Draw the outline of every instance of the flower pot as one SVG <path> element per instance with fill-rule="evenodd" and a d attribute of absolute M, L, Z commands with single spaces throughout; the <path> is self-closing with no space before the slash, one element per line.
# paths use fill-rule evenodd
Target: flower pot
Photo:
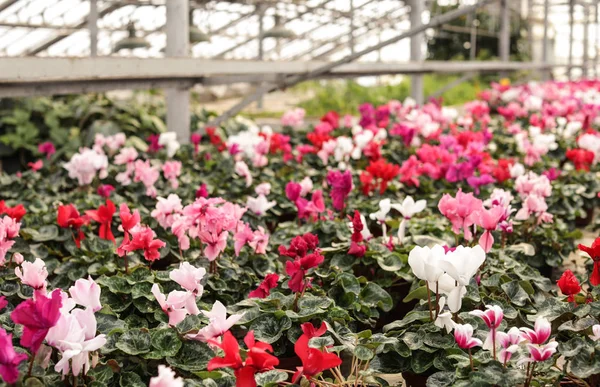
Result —
<path fill-rule="evenodd" d="M 578 217 L 575 220 L 575 225 L 580 228 L 583 228 L 587 226 L 592 222 L 594 215 L 594 207 L 592 206 L 593 207 L 585 208 L 586 214 L 586 218 Z"/>

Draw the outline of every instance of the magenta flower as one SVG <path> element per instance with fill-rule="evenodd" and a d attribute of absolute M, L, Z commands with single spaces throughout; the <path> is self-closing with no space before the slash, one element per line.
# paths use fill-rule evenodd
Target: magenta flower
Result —
<path fill-rule="evenodd" d="M 198 198 L 206 198 L 209 196 L 208 193 L 207 186 L 204 182 L 198 189 L 195 194 L 195 197 Z"/>
<path fill-rule="evenodd" d="M 11 384 L 15 383 L 18 379 L 19 373 L 18 368 L 19 364 L 27 358 L 27 354 L 18 354 L 16 353 L 12 343 L 12 334 L 8 334 L 4 329 L 0 328 L 0 375 L 6 383 Z"/>
<path fill-rule="evenodd" d="M 538 317 L 535 322 L 534 326 L 534 330 L 527 328 L 521 328 L 523 340 L 524 339 L 528 341 L 532 344 L 537 344 L 541 345 L 547 341 L 551 334 L 551 324 L 546 318 L 542 317 Z"/>
<path fill-rule="evenodd" d="M 48 141 L 49 142 L 45 142 L 38 145 L 38 152 L 45 155 L 47 159 L 50 159 L 52 155 L 56 153 L 56 149 L 53 143 Z"/>
<path fill-rule="evenodd" d="M 463 349 L 470 349 L 476 346 L 481 346 L 482 344 L 481 340 L 472 337 L 473 335 L 473 327 L 469 324 L 456 324 L 454 332 L 455 339 L 459 347 Z"/>
<path fill-rule="evenodd" d="M 531 362 L 539 362 L 544 361 L 548 359 L 555 353 L 558 346 L 558 342 L 552 341 L 544 345 L 527 344 L 527 346 L 530 356 L 527 360 Z"/>
<path fill-rule="evenodd" d="M 499 361 L 505 364 L 509 361 L 512 356 L 518 349 L 518 344 L 523 341 L 520 330 L 516 327 L 512 327 L 507 333 L 501 332 L 497 332 L 497 338 L 501 348 L 502 348 L 498 357 Z"/>
<path fill-rule="evenodd" d="M 147 137 L 148 148 L 148 152 L 153 153 L 158 152 L 161 148 L 162 150 L 163 146 L 159 144 L 159 139 L 161 137 L 157 134 L 153 134 Z"/>
<path fill-rule="evenodd" d="M 496 344 L 498 340 L 498 332 L 497 330 L 503 319 L 503 311 L 500 306 L 496 305 L 486 305 L 487 311 L 475 310 L 470 312 L 469 314 L 480 317 L 483 320 L 490 330 L 484 343 L 482 348 L 489 350 L 493 350 L 493 355 L 495 359 L 496 355 Z"/>
<path fill-rule="evenodd" d="M 348 169 L 344 172 L 336 171 L 330 171 L 327 176 L 327 182 L 332 188 L 330 192 L 330 196 L 333 201 L 333 206 L 336 210 L 341 211 L 345 208 L 345 201 L 348 196 L 353 188 L 352 174 Z"/>
<path fill-rule="evenodd" d="M 486 185 L 493 183 L 496 181 L 490 174 L 483 174 L 479 176 L 474 176 L 474 175 L 467 178 L 467 182 L 474 190 L 476 195 L 479 195 L 480 191 L 480 187 Z"/>
<path fill-rule="evenodd" d="M 194 146 L 194 154 L 197 154 L 199 150 L 199 146 L 201 141 L 201 135 L 198 133 L 193 133 L 192 135 L 191 133 L 190 140 L 191 142 Z"/>
<path fill-rule="evenodd" d="M 455 198 L 447 194 L 442 197 L 438 203 L 438 207 L 441 213 L 451 221 L 453 232 L 457 234 L 463 229 L 465 240 L 470 241 L 472 238 L 472 234 L 471 227 L 477 219 L 478 214 L 482 207 L 482 201 L 474 197 L 473 193 L 463 193 L 460 188 Z"/>
<path fill-rule="evenodd" d="M 19 304 L 11 314 L 11 318 L 13 322 L 24 326 L 20 342 L 22 346 L 29 348 L 31 352 L 35 354 L 48 333 L 49 329 L 56 325 L 60 316 L 60 309 L 62 305 L 61 289 L 57 289 L 52 292 L 51 299 L 39 294 L 35 301 L 31 299 L 26 300 Z"/>
<path fill-rule="evenodd" d="M 104 185 L 100 185 L 97 189 L 97 194 L 102 197 L 107 198 L 109 198 L 111 194 L 115 189 L 115 187 L 109 184 L 102 184 Z"/>

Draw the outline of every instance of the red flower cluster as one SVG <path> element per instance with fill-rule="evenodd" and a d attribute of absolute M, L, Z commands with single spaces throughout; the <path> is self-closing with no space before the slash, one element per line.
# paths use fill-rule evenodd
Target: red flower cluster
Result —
<path fill-rule="evenodd" d="M 99 233 L 99 237 L 102 239 L 109 240 L 115 243 L 115 239 L 111 229 L 112 218 L 116 210 L 114 203 L 109 199 L 106 200 L 106 205 L 100 205 L 97 210 L 87 210 L 85 214 L 92 219 L 100 224 Z"/>
<path fill-rule="evenodd" d="M 349 249 L 348 254 L 353 255 L 360 257 L 364 256 L 366 249 L 366 245 L 359 243 L 363 242 L 363 238 L 362 231 L 364 228 L 359 211 L 355 210 L 354 215 L 352 218 L 349 217 L 352 223 L 352 229 L 351 244 Z"/>
<path fill-rule="evenodd" d="M 16 221 L 16 222 L 20 222 L 23 217 L 26 213 L 27 212 L 23 205 L 19 204 L 13 207 L 10 207 L 6 205 L 4 200 L 0 200 L 0 215 L 5 214 Z"/>
<path fill-rule="evenodd" d="M 376 161 L 371 161 L 370 165 L 361 173 L 360 178 L 362 185 L 362 190 L 365 195 L 367 195 L 377 188 L 379 188 L 379 193 L 383 194 L 387 188 L 389 182 L 399 174 L 401 167 L 392 163 L 388 163 L 385 159 L 382 158 Z"/>
<path fill-rule="evenodd" d="M 291 242 L 289 249 L 282 245 L 279 248 L 279 253 L 283 256 L 287 256 L 295 260 L 286 262 L 286 272 L 290 277 L 288 283 L 288 287 L 295 292 L 303 292 L 306 288 L 311 286 L 311 279 L 305 279 L 306 272 L 310 269 L 316 267 L 324 261 L 324 257 L 320 253 L 318 246 L 318 236 L 308 233 L 301 236 L 295 237 Z M 308 253 L 312 250 L 312 253 Z"/>
<path fill-rule="evenodd" d="M 265 298 L 270 295 L 270 290 L 276 287 L 279 279 L 279 275 L 275 273 L 270 273 L 272 274 L 267 274 L 265 278 L 262 282 L 258 287 L 258 288 L 250 292 L 248 298 Z"/>
<path fill-rule="evenodd" d="M 588 150 L 582 149 L 571 149 L 566 152 L 566 156 L 574 165 L 577 170 L 589 171 L 595 157 L 594 153 Z"/>
<path fill-rule="evenodd" d="M 500 183 L 510 179 L 511 177 L 510 171 L 510 167 L 514 164 L 514 161 L 509 159 L 498 159 L 497 165 L 493 167 L 492 172 L 493 177 Z"/>
<path fill-rule="evenodd" d="M 220 152 L 224 151 L 227 147 L 225 143 L 217 133 L 216 135 L 216 128 L 212 127 L 208 127 L 207 129 L 206 127 L 206 133 L 208 136 L 211 144 L 215 146 L 219 152 Z"/>
<path fill-rule="evenodd" d="M 320 121 L 323 122 L 327 123 L 334 129 L 339 127 L 339 115 L 337 112 L 333 111 L 329 111 L 322 117 L 321 117 Z"/>
<path fill-rule="evenodd" d="M 575 295 L 581 291 L 581 287 L 579 282 L 571 270 L 566 270 L 557 282 L 557 286 L 558 285 L 562 293 L 568 296 L 568 302 L 575 302 Z"/>
<path fill-rule="evenodd" d="M 600 237 L 597 237 L 590 247 L 579 244 L 578 249 L 589 254 L 593 261 L 593 267 L 592 272 L 589 278 L 590 282 L 594 287 L 600 285 Z"/>
<path fill-rule="evenodd" d="M 72 232 L 74 242 L 79 249 L 80 247 L 81 241 L 85 239 L 85 235 L 81 229 L 81 227 L 89 223 L 89 217 L 85 215 L 82 217 L 76 207 L 72 204 L 68 204 L 66 205 L 59 205 L 57 212 L 57 223 L 59 227 L 64 228 L 70 228 Z"/>
<path fill-rule="evenodd" d="M 318 330 L 310 323 L 305 323 L 301 325 L 303 333 L 298 339 L 294 346 L 295 352 L 302 362 L 302 367 L 297 367 L 297 371 L 292 378 L 292 383 L 297 383 L 303 376 L 309 379 L 328 369 L 341 365 L 342 361 L 337 354 L 327 352 L 327 348 L 319 349 L 309 347 L 309 342 L 311 338 L 323 336 L 327 329 L 326 324 L 323 322 Z"/>
<path fill-rule="evenodd" d="M 266 371 L 271 370 L 279 364 L 279 360 L 268 352 L 273 352 L 271 345 L 261 342 L 256 342 L 252 330 L 247 334 L 244 341 L 248 349 L 246 359 L 242 360 L 239 344 L 233 335 L 228 330 L 223 336 L 222 342 L 211 341 L 212 344 L 221 348 L 224 352 L 224 357 L 215 357 L 209 361 L 207 368 L 209 372 L 220 368 L 233 368 L 236 379 L 236 387 L 256 387 L 255 374 Z"/>

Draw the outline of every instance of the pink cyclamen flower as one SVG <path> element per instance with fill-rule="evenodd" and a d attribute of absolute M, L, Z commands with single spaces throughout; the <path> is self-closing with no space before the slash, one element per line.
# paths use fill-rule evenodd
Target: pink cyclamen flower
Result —
<path fill-rule="evenodd" d="M 476 346 L 481 346 L 482 344 L 481 340 L 472 337 L 473 335 L 473 327 L 469 324 L 456 324 L 454 332 L 455 339 L 459 347 L 463 349 L 468 349 L 472 348 Z"/>
<path fill-rule="evenodd" d="M 7 384 L 14 384 L 18 380 L 19 372 L 18 368 L 19 364 L 27 358 L 27 354 L 17 353 L 14 348 L 12 342 L 12 334 L 8 334 L 3 328 L 0 328 L 0 375 Z"/>
<path fill-rule="evenodd" d="M 240 222 L 234 235 L 234 250 L 237 258 L 244 245 L 251 242 L 254 238 L 254 234 L 251 229 L 246 223 Z"/>
<path fill-rule="evenodd" d="M 267 196 L 270 194 L 271 188 L 271 184 L 267 182 L 266 183 L 262 183 L 257 186 L 256 185 L 255 192 L 258 195 L 262 195 Z"/>
<path fill-rule="evenodd" d="M 0 311 L 5 308 L 8 304 L 8 301 L 7 301 L 5 296 L 0 296 Z"/>
<path fill-rule="evenodd" d="M 158 365 L 158 376 L 152 377 L 150 380 L 149 387 L 184 387 L 184 382 L 182 378 L 176 376 L 175 372 L 170 368 L 164 365 Z"/>
<path fill-rule="evenodd" d="M 493 349 L 498 339 L 497 334 L 497 330 L 501 323 L 503 319 L 503 311 L 501 307 L 497 305 L 486 305 L 486 311 L 476 310 L 470 312 L 469 314 L 480 317 L 485 323 L 490 330 L 484 343 L 483 346 L 484 349 Z"/>
<path fill-rule="evenodd" d="M 209 261 L 214 261 L 218 257 L 221 252 L 225 250 L 227 243 L 228 231 L 223 231 L 219 233 L 206 231 L 199 232 L 199 238 L 206 246 L 204 249 L 204 254 Z"/>
<path fill-rule="evenodd" d="M 542 317 L 538 317 L 535 322 L 534 326 L 534 330 L 527 328 L 521 328 L 522 334 L 523 339 L 526 340 L 532 344 L 536 344 L 541 345 L 547 341 L 551 334 L 551 324 L 546 318 Z"/>
<path fill-rule="evenodd" d="M 56 153 L 56 149 L 53 143 L 48 141 L 49 142 L 45 142 L 38 145 L 38 152 L 45 155 L 47 159 L 50 159 L 52 155 Z"/>
<path fill-rule="evenodd" d="M 181 173 L 182 167 L 182 163 L 179 161 L 168 161 L 163 164 L 162 169 L 165 179 L 169 180 L 172 188 L 176 189 L 179 187 L 179 183 L 177 179 Z"/>
<path fill-rule="evenodd" d="M 146 188 L 146 195 L 152 197 L 156 197 L 156 189 L 154 185 L 158 179 L 160 174 L 158 167 L 152 166 L 151 165 L 149 160 L 144 161 L 140 160 L 136 160 L 134 164 L 134 182 L 142 182 Z"/>
<path fill-rule="evenodd" d="M 452 229 L 454 233 L 459 234 L 462 228 L 464 234 L 464 238 L 469 242 L 472 238 L 472 234 L 471 227 L 477 219 L 477 216 L 482 207 L 482 201 L 474 197 L 472 193 L 463 193 L 460 188 L 455 197 L 445 194 L 440 200 L 438 204 L 438 208 L 443 215 L 449 219 L 452 224 Z"/>
<path fill-rule="evenodd" d="M 98 195 L 105 198 L 109 198 L 111 194 L 115 189 L 115 187 L 109 184 L 103 184 L 98 187 L 97 192 Z"/>
<path fill-rule="evenodd" d="M 208 193 L 207 186 L 204 182 L 198 189 L 195 194 L 195 197 L 198 198 L 206 198 L 209 196 Z"/>
<path fill-rule="evenodd" d="M 257 230 L 254 231 L 252 241 L 248 242 L 253 249 L 256 254 L 266 254 L 266 249 L 268 245 L 269 239 L 269 235 L 262 226 L 259 226 Z"/>
<path fill-rule="evenodd" d="M 209 325 L 199 330 L 197 334 L 187 336 L 188 338 L 205 342 L 215 339 L 221 336 L 226 332 L 242 318 L 244 314 L 234 314 L 228 317 L 226 307 L 221 302 L 217 301 L 213 304 L 211 311 L 201 311 L 209 320 Z"/>
<path fill-rule="evenodd" d="M 547 360 L 555 353 L 558 346 L 558 342 L 552 341 L 543 345 L 531 344 L 527 344 L 527 348 L 529 352 L 530 356 L 526 361 L 535 362 L 541 362 Z"/>
<path fill-rule="evenodd" d="M 492 233 L 498 226 L 498 225 L 505 214 L 505 208 L 500 206 L 495 206 L 490 209 L 482 208 L 479 213 L 479 218 L 477 224 L 485 230 L 479 239 L 479 243 L 486 253 L 490 251 L 493 244 L 494 240 Z"/>
<path fill-rule="evenodd" d="M 199 150 L 199 146 L 201 141 L 202 136 L 198 133 L 193 133 L 192 135 L 191 133 L 190 140 L 191 142 L 194 146 L 194 154 L 197 154 Z"/>
<path fill-rule="evenodd" d="M 327 175 L 327 182 L 331 187 L 330 196 L 333 202 L 333 206 L 336 210 L 341 211 L 345 208 L 345 202 L 353 188 L 353 184 L 352 175 L 351 171 L 347 170 L 345 172 L 335 171 L 330 171 Z"/>
<path fill-rule="evenodd" d="M 157 200 L 156 208 L 151 212 L 151 216 L 156 219 L 163 228 L 167 229 L 172 226 L 174 222 L 177 218 L 182 212 L 183 208 L 181 200 L 177 194 L 171 194 L 166 198 L 158 197 Z"/>
<path fill-rule="evenodd" d="M 512 327 L 507 333 L 501 332 L 497 332 L 497 342 L 500 344 L 501 350 L 499 354 L 499 361 L 504 364 L 508 362 L 512 356 L 518 349 L 520 344 L 523 340 L 520 330 L 516 327 Z"/>
<path fill-rule="evenodd" d="M 193 293 L 196 297 L 200 297 L 203 292 L 203 287 L 200 282 L 206 274 L 206 270 L 203 268 L 198 268 L 193 266 L 188 262 L 182 262 L 178 268 L 171 271 L 170 275 L 170 279 L 178 283 L 182 287 L 187 290 Z"/>
<path fill-rule="evenodd" d="M 249 197 L 247 199 L 246 205 L 250 211 L 251 211 L 259 217 L 263 215 L 270 209 L 278 203 L 275 201 L 268 201 L 265 195 L 261 194 L 256 197 L 257 198 Z"/>
<path fill-rule="evenodd" d="M 75 285 L 69 288 L 69 292 L 73 300 L 79 305 L 90 308 L 94 313 L 102 308 L 100 301 L 101 288 L 89 275 L 88 279 L 78 279 L 75 283 Z"/>
<path fill-rule="evenodd" d="M 61 314 L 60 309 L 62 305 L 62 298 L 60 289 L 56 289 L 52 293 L 50 298 L 39 294 L 35 300 L 29 299 L 22 302 L 12 311 L 11 316 L 12 321 L 17 324 L 23 325 L 23 333 L 20 341 L 21 345 L 29 349 L 32 353 L 36 353 L 47 334 L 50 328 L 56 325 Z"/>
<path fill-rule="evenodd" d="M 161 308 L 167 315 L 169 319 L 168 325 L 175 326 L 182 321 L 183 321 L 188 314 L 198 315 L 199 311 L 196 304 L 196 298 L 194 294 L 190 292 L 178 291 L 171 291 L 166 297 L 160 290 L 158 284 L 154 284 L 151 291 Z"/>
<path fill-rule="evenodd" d="M 43 168 L 43 162 L 42 160 L 38 160 L 35 162 L 30 162 L 28 163 L 28 167 L 33 171 L 35 172 Z"/>
<path fill-rule="evenodd" d="M 23 262 L 20 269 L 19 267 L 15 268 L 15 275 L 20 278 L 22 283 L 31 287 L 36 290 L 45 291 L 46 285 L 47 285 L 46 280 L 48 273 L 44 261 L 37 257 L 33 263 L 29 262 Z"/>
<path fill-rule="evenodd" d="M 589 336 L 593 341 L 597 341 L 600 340 L 600 324 L 594 324 L 592 328 L 592 332 L 593 334 Z"/>
<path fill-rule="evenodd" d="M 246 182 L 246 187 L 248 187 L 252 185 L 252 183 L 253 179 L 248 166 L 244 161 L 239 161 L 235 163 L 235 165 L 234 170 L 236 174 L 240 176 L 245 178 Z"/>
<path fill-rule="evenodd" d="M 24 260 L 24 258 L 22 254 L 18 253 L 14 253 L 12 257 L 13 262 L 14 262 L 18 265 L 20 265 Z"/>

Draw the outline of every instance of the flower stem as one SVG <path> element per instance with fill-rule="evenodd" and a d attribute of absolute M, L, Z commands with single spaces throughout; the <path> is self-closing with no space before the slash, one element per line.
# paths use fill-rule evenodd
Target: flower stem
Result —
<path fill-rule="evenodd" d="M 529 387 L 533 378 L 534 371 L 536 366 L 536 363 L 533 363 L 533 364 L 531 367 L 530 373 L 527 378 L 526 380 L 525 387 Z"/>
<path fill-rule="evenodd" d="M 32 373 L 33 366 L 36 354 L 34 352 L 31 356 L 31 357 L 28 369 L 28 377 L 30 377 Z"/>
<path fill-rule="evenodd" d="M 426 285 L 428 298 L 428 302 L 430 319 L 432 321 L 434 321 L 433 315 L 433 311 L 431 297 L 431 290 L 430 290 L 428 281 L 426 281 Z"/>
<path fill-rule="evenodd" d="M 436 309 L 435 316 L 436 320 L 439 314 L 439 298 L 440 300 L 439 291 L 439 281 L 436 281 Z"/>
<path fill-rule="evenodd" d="M 497 360 L 496 351 L 496 327 L 492 328 L 492 336 L 493 354 L 493 359 L 496 360 Z"/>
<path fill-rule="evenodd" d="M 470 362 L 470 366 L 472 371 L 474 371 L 474 364 L 471 351 L 471 348 L 469 348 L 468 351 Z"/>

